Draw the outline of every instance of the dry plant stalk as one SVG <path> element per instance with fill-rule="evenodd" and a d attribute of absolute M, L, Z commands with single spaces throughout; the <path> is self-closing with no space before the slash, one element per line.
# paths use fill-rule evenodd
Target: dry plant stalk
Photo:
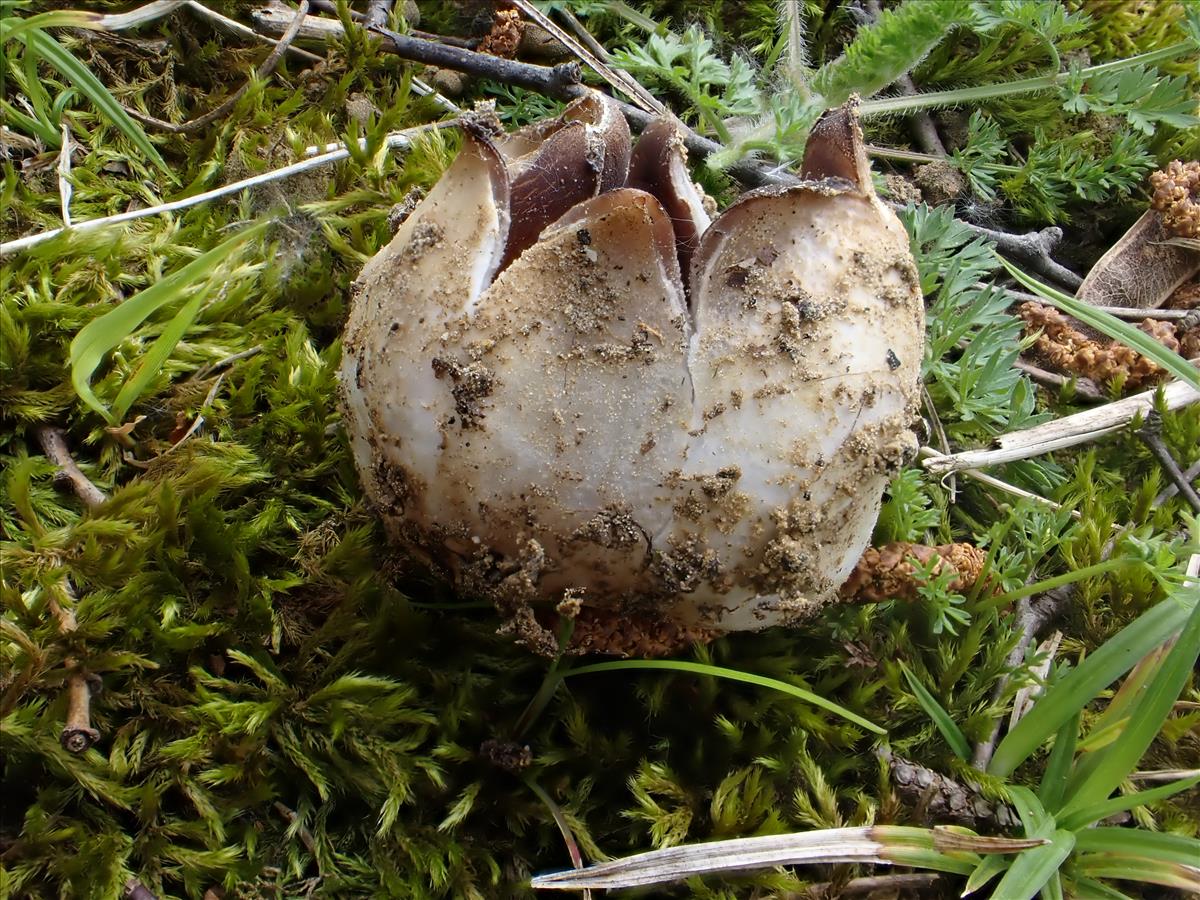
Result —
<path fill-rule="evenodd" d="M 949 455 L 929 455 L 922 461 L 927 471 L 940 475 L 1024 459 L 1094 440 L 1123 428 L 1138 415 L 1144 415 L 1154 408 L 1158 388 L 1029 428 L 999 436 L 995 441 L 997 448 L 965 451 Z M 1173 410 L 1200 401 L 1200 392 L 1184 381 L 1173 381 L 1161 388 L 1165 410 Z"/>
<path fill-rule="evenodd" d="M 922 545 L 908 542 L 893 542 L 879 548 L 868 548 L 841 588 L 841 596 L 853 603 L 875 603 L 893 599 L 916 600 L 919 596 L 918 589 L 927 582 L 919 576 L 913 559 L 924 567 L 936 560 L 933 572 L 936 577 L 949 569 L 957 574 L 948 586 L 949 590 L 961 593 L 974 585 L 981 573 L 986 556 L 979 548 L 967 543 L 954 543 L 935 546 Z"/>

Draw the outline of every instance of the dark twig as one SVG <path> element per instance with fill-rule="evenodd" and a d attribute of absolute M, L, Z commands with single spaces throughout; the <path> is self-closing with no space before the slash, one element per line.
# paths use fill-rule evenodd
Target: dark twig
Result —
<path fill-rule="evenodd" d="M 910 120 L 914 138 L 925 153 L 940 157 L 947 157 L 947 152 L 931 116 L 927 111 L 918 111 L 911 116 Z M 896 81 L 902 92 L 907 95 L 917 94 L 917 89 L 911 77 L 906 74 Z"/>
<path fill-rule="evenodd" d="M 42 425 L 35 428 L 35 434 L 44 453 L 59 469 L 54 478 L 55 485 L 68 485 L 89 510 L 93 510 L 105 502 L 107 498 L 103 491 L 90 481 L 79 468 L 67 448 L 65 431 L 57 427 Z"/>
<path fill-rule="evenodd" d="M 1007 669 L 1013 671 L 1022 663 L 1029 648 L 1042 631 L 1072 603 L 1076 595 L 1076 586 L 1072 584 L 1050 590 L 1018 601 L 1014 629 L 1018 635 L 1018 641 L 1008 656 L 1005 663 Z M 975 746 L 971 764 L 974 768 L 983 771 L 990 762 L 1000 735 L 1002 721 L 997 719 L 988 737 Z M 1007 673 L 998 680 L 992 692 L 992 701 L 996 702 L 1006 690 L 1010 677 Z"/>
<path fill-rule="evenodd" d="M 1139 437 L 1156 458 L 1181 495 L 1186 499 L 1196 512 L 1200 514 L 1200 494 L 1194 489 L 1174 458 L 1162 438 L 1162 419 L 1157 410 L 1151 410 L 1147 415 L 1144 423 L 1137 433 Z"/>
<path fill-rule="evenodd" d="M 68 673 L 67 679 L 68 703 L 65 721 L 60 738 L 63 747 L 73 753 L 82 753 L 99 740 L 100 734 L 90 723 L 90 704 L 91 690 L 89 673 L 81 667 L 73 656 L 66 656 L 63 661 Z M 57 427 L 42 425 L 35 428 L 35 434 L 46 456 L 60 468 L 54 481 L 69 486 L 89 510 L 94 510 L 107 501 L 107 496 L 83 474 L 71 455 L 67 445 L 65 432 Z M 52 594 L 47 601 L 47 609 L 57 622 L 60 635 L 67 637 L 77 630 L 77 620 L 74 612 L 75 596 L 68 579 L 64 576 L 57 585 L 65 604 Z"/>
<path fill-rule="evenodd" d="M 145 115 L 131 109 L 127 111 L 144 124 L 175 134 L 190 134 L 199 131 L 228 114 L 248 91 L 255 80 L 267 78 L 274 70 L 298 34 L 308 12 L 309 0 L 301 0 L 294 19 L 257 71 L 254 78 L 249 79 L 225 101 L 209 112 L 185 123 L 176 124 Z"/>
<path fill-rule="evenodd" d="M 392 9 L 394 5 L 394 0 L 369 0 L 367 10 L 364 21 L 367 27 L 371 27 L 375 26 L 379 27 L 386 26 Z"/>
<path fill-rule="evenodd" d="M 1051 388 L 1060 389 L 1068 384 L 1073 382 L 1074 393 L 1077 398 L 1094 402 L 1101 402 L 1107 399 L 1100 391 L 1094 381 L 1085 377 L 1070 377 L 1048 371 L 1019 358 L 1014 363 L 1014 367 L 1028 375 L 1035 382 Z"/>
<path fill-rule="evenodd" d="M 606 59 L 607 54 L 597 54 L 565 31 L 527 0 L 509 0 L 530 20 L 538 25 L 558 40 L 613 87 L 624 93 L 635 101 L 635 105 L 656 116 L 674 116 L 668 109 L 630 74 L 609 65 Z"/>
<path fill-rule="evenodd" d="M 991 229 L 968 222 L 962 222 L 977 234 L 993 241 L 999 252 L 1023 264 L 1032 272 L 1053 280 L 1076 291 L 1082 283 L 1082 278 L 1057 262 L 1051 257 L 1051 252 L 1063 238 L 1062 229 L 1054 226 L 1020 235 Z"/>
<path fill-rule="evenodd" d="M 449 69 L 518 86 L 560 99 L 575 99 L 585 90 L 580 83 L 582 75 L 579 65 L 573 62 L 547 67 L 518 62 L 391 31 L 382 27 L 371 27 L 371 32 L 385 38 L 383 50 L 412 61 Z"/>
<path fill-rule="evenodd" d="M 924 152 L 943 159 L 947 154 L 932 118 L 927 111 L 918 111 L 909 117 L 914 136 Z M 904 95 L 916 95 L 918 91 L 910 75 L 906 73 L 896 80 L 896 84 Z M 873 21 L 878 20 L 882 14 L 882 8 L 879 0 L 867 0 L 866 9 Z"/>
<path fill-rule="evenodd" d="M 1179 492 L 1179 488 L 1177 484 L 1171 483 L 1162 490 L 1156 497 L 1154 501 L 1154 507 L 1160 507 Z M 1200 478 L 1200 461 L 1198 461 L 1182 473 L 1185 481 L 1190 484 Z"/>
<path fill-rule="evenodd" d="M 316 842 L 308 828 L 301 824 L 297 827 L 296 834 L 302 844 L 315 861 L 320 872 L 320 863 Z M 276 811 L 292 826 L 296 826 L 299 816 L 296 812 L 280 801 L 275 801 L 273 805 Z"/>
<path fill-rule="evenodd" d="M 129 878 L 124 884 L 121 897 L 125 900 L 158 900 L 157 896 L 136 878 Z"/>

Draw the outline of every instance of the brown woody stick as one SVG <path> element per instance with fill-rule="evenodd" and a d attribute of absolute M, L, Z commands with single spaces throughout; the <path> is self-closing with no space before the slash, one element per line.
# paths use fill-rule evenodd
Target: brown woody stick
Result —
<path fill-rule="evenodd" d="M 63 659 L 68 672 L 67 681 L 68 703 L 65 722 L 60 737 L 61 744 L 68 751 L 76 754 L 84 752 L 99 740 L 100 734 L 91 724 L 90 717 L 91 677 L 72 655 Z M 35 434 L 46 456 L 59 467 L 54 483 L 68 486 L 89 510 L 94 510 L 108 500 L 107 496 L 83 474 L 69 452 L 64 430 L 43 424 L 35 429 Z M 77 629 L 77 620 L 73 609 L 76 599 L 70 584 L 65 575 L 57 586 L 68 603 L 62 603 L 52 595 L 48 600 L 47 608 L 57 621 L 60 634 L 67 638 Z"/>

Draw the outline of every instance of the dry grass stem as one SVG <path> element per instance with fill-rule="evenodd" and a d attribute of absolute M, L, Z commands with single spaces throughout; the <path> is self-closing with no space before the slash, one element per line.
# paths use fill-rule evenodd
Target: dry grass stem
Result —
<path fill-rule="evenodd" d="M 675 116 L 629 73 L 614 68 L 534 6 L 529 0 L 510 0 L 527 17 L 545 30 L 558 40 L 613 87 L 629 96 L 642 109 L 656 116 Z"/>
<path fill-rule="evenodd" d="M 205 6 L 197 0 L 187 0 L 186 7 L 196 16 L 206 20 L 226 33 L 248 39 L 274 45 L 278 42 L 274 38 L 264 35 L 241 23 Z M 301 48 L 291 45 L 286 48 L 286 52 L 290 55 L 310 63 L 322 62 L 322 57 Z"/>
<path fill-rule="evenodd" d="M 1055 509 L 1062 509 L 1061 504 L 1021 488 L 982 472 L 957 467 L 946 473 L 948 478 L 956 473 L 1014 496 L 1034 501 Z M 939 459 L 952 459 L 953 455 L 944 454 L 931 447 L 920 447 L 918 458 L 925 460 Z M 1081 517 L 1078 511 L 1072 511 L 1071 516 L 1079 521 Z M 934 471 L 932 466 L 927 464 L 926 468 Z"/>
<path fill-rule="evenodd" d="M 1144 415 L 1153 408 L 1156 393 L 1161 389 L 1166 410 L 1181 409 L 1200 400 L 1200 391 L 1181 381 L 1175 381 L 1163 386 L 1093 409 L 1080 412 L 1031 428 L 997 437 L 997 449 L 966 451 L 946 456 L 930 451 L 923 460 L 926 469 L 935 474 L 981 468 L 1033 457 L 1056 450 L 1089 442 L 1124 428 L 1139 415 Z"/>
<path fill-rule="evenodd" d="M 349 158 L 350 154 L 343 144 L 337 144 L 337 148 L 283 167 L 259 174 L 198 194 L 175 201 L 95 219 L 75 223 L 69 228 L 57 228 L 32 234 L 0 244 L 0 257 L 26 249 L 52 239 L 66 232 L 79 233 L 151 216 L 185 209 L 264 184 L 284 179 Z M 412 136 L 426 131 L 447 127 L 454 123 L 434 123 L 391 133 L 386 138 L 387 145 L 392 149 L 409 147 Z"/>

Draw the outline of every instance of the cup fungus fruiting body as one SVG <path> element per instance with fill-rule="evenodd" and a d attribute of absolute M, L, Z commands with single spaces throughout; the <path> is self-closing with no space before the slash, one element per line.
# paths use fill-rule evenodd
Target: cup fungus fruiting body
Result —
<path fill-rule="evenodd" d="M 554 649 L 548 623 L 563 612 L 589 624 L 584 649 L 634 653 L 697 636 L 803 621 L 831 601 L 868 542 L 887 480 L 912 453 L 924 328 L 922 300 L 905 230 L 874 194 L 852 103 L 824 115 L 810 137 L 800 185 L 751 191 L 710 221 L 710 204 L 690 181 L 679 135 L 666 119 L 650 126 L 634 146 L 618 109 L 593 93 L 550 120 L 505 136 L 468 124 L 458 158 L 357 280 L 342 352 L 343 408 L 363 486 L 395 541 L 467 595 L 494 600 L 518 637 L 539 651 Z"/>

